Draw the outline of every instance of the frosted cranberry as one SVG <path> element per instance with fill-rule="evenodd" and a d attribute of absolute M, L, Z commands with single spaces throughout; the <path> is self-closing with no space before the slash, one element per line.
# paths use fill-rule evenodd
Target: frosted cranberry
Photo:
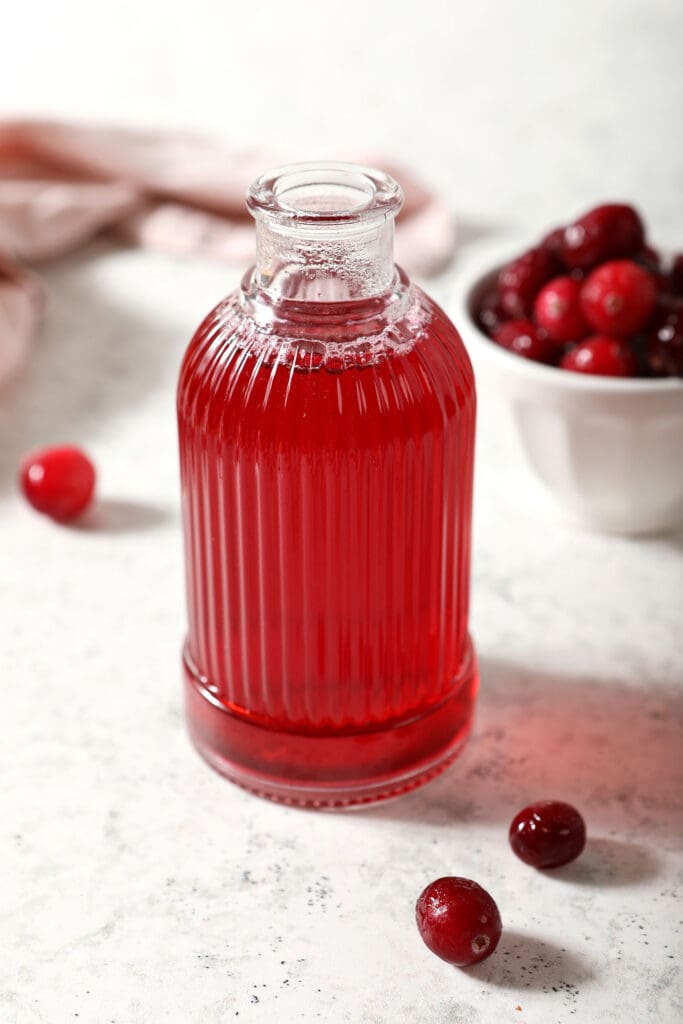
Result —
<path fill-rule="evenodd" d="M 536 321 L 546 332 L 551 339 L 560 342 L 576 341 L 585 336 L 588 331 L 588 326 L 582 313 L 580 300 L 581 284 L 567 275 L 553 279 L 541 289 L 534 303 L 534 316 Z"/>
<path fill-rule="evenodd" d="M 509 317 L 520 319 L 531 315 L 534 300 L 541 287 L 560 270 L 557 258 L 545 248 L 537 247 L 524 253 L 501 270 L 498 281 L 501 307 Z"/>
<path fill-rule="evenodd" d="M 646 359 L 649 370 L 656 376 L 683 376 L 683 299 L 678 302 L 664 299 L 661 304 L 646 340 Z"/>
<path fill-rule="evenodd" d="M 472 965 L 491 955 L 498 944 L 502 930 L 502 924 L 497 905 L 488 892 L 474 881 L 458 877 L 443 877 L 428 885 L 418 899 L 416 907 L 416 920 L 421 937 L 430 950 L 443 960 L 460 967 Z"/>
<path fill-rule="evenodd" d="M 654 309 L 657 297 L 656 283 L 651 274 L 630 260 L 618 260 L 606 263 L 594 270 L 583 285 L 581 293 L 581 307 L 586 320 L 598 332 L 620 337 L 637 333 L 646 323 Z"/>
<path fill-rule="evenodd" d="M 478 324 L 489 336 L 493 336 L 498 327 L 505 321 L 506 315 L 501 307 L 498 293 L 498 289 L 495 287 L 488 290 L 483 297 L 479 305 L 476 316 L 476 320 Z"/>
<path fill-rule="evenodd" d="M 569 267 L 589 268 L 604 260 L 633 255 L 643 247 L 645 235 L 643 223 L 639 215 L 631 206 L 622 204 L 604 204 L 589 211 L 565 229 L 564 238 L 561 254 L 564 263 Z"/>
<path fill-rule="evenodd" d="M 21 464 L 19 478 L 21 487 L 26 498 L 35 509 L 59 521 L 68 521 L 83 512 L 92 499 L 95 483 L 95 472 L 92 462 L 84 452 L 73 446 L 56 446 L 32 453 L 25 457 Z"/>
<path fill-rule="evenodd" d="M 556 343 L 547 337 L 544 331 L 528 319 L 507 321 L 500 326 L 494 334 L 494 340 L 502 347 L 516 354 L 537 362 L 548 363 L 554 361 L 558 347 Z"/>
<path fill-rule="evenodd" d="M 627 377 L 634 376 L 636 372 L 636 358 L 629 342 L 605 336 L 595 335 L 588 338 L 564 354 L 559 363 L 559 368 L 587 374 L 617 377 Z"/>
<path fill-rule="evenodd" d="M 531 804 L 520 811 L 512 821 L 509 832 L 510 845 L 518 857 L 526 863 L 537 868 L 552 868 L 564 865 L 575 859 L 583 851 L 586 840 L 586 830 L 583 818 L 575 808 L 561 801 L 549 800 Z"/>

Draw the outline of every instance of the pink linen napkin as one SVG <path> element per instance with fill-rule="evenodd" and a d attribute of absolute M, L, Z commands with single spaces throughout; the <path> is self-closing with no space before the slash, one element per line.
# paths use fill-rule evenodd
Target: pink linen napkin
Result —
<path fill-rule="evenodd" d="M 131 244 L 178 253 L 201 255 L 245 265 L 253 258 L 253 226 L 243 201 L 249 184 L 266 168 L 297 159 L 295 155 L 236 150 L 215 141 L 183 132 L 155 132 L 62 122 L 33 121 L 0 121 L 0 381 L 20 363 L 38 322 L 44 298 L 39 279 L 27 266 L 49 261 L 83 244 L 100 232 L 111 231 Z M 405 193 L 405 205 L 397 223 L 396 243 L 397 261 L 413 274 L 430 275 L 445 265 L 453 254 L 455 239 L 451 216 L 446 206 L 388 160 L 365 156 L 359 161 L 382 167 L 399 180 Z"/>

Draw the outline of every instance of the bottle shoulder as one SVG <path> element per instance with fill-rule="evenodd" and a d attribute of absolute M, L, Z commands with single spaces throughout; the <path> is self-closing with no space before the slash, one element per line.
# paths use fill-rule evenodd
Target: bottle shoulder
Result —
<path fill-rule="evenodd" d="M 474 414 L 475 398 L 474 379 L 469 358 L 456 328 L 441 308 L 420 288 L 410 285 L 402 297 L 402 305 L 391 310 L 389 316 L 374 316 L 350 326 L 327 311 L 291 325 L 258 323 L 245 307 L 241 291 L 230 294 L 207 315 L 190 342 L 181 367 L 177 395 L 180 418 L 187 422 L 222 424 L 225 431 L 251 409 L 262 425 L 286 411 L 290 415 L 308 415 L 307 410 L 328 409 L 327 419 L 320 431 L 335 430 L 334 421 L 365 421 L 374 415 L 391 418 L 400 434 L 404 418 L 418 413 L 424 430 L 440 429 L 439 424 Z"/>
<path fill-rule="evenodd" d="M 200 371 L 206 361 L 232 361 L 236 352 L 268 364 L 274 361 L 281 366 L 292 366 L 298 370 L 328 370 L 338 372 L 355 367 L 379 366 L 388 360 L 405 357 L 419 348 L 421 358 L 430 360 L 430 342 L 436 343 L 443 352 L 453 360 L 456 370 L 461 363 L 466 370 L 469 361 L 459 333 L 444 311 L 418 286 L 410 284 L 403 289 L 395 302 L 381 310 L 370 309 L 369 314 L 353 309 L 344 320 L 344 310 L 333 309 L 331 304 L 310 304 L 310 312 L 291 319 L 255 315 L 242 289 L 231 293 L 209 312 L 192 337 L 183 359 L 181 374 Z"/>
<path fill-rule="evenodd" d="M 430 340 L 442 347 L 445 352 L 454 365 L 454 370 L 458 376 L 474 380 L 472 367 L 467 350 L 457 327 L 440 305 L 419 287 L 415 286 L 415 290 L 418 294 L 419 300 L 426 312 L 426 340 Z"/>

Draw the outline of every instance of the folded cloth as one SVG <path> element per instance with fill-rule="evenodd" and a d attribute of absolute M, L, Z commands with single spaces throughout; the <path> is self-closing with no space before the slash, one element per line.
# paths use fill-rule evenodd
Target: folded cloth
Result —
<path fill-rule="evenodd" d="M 253 228 L 243 200 L 249 184 L 268 167 L 293 161 L 297 155 L 235 150 L 219 142 L 184 132 L 149 131 L 62 122 L 32 121 L 0 121 L 0 380 L 20 362 L 39 318 L 44 296 L 38 277 L 27 266 L 46 262 L 80 246 L 102 231 L 112 232 L 130 244 L 246 264 L 253 256 Z M 365 154 L 358 162 L 380 166 L 401 181 L 406 201 L 397 223 L 396 258 L 410 273 L 427 276 L 438 271 L 451 258 L 455 243 L 453 223 L 447 207 L 391 161 Z"/>

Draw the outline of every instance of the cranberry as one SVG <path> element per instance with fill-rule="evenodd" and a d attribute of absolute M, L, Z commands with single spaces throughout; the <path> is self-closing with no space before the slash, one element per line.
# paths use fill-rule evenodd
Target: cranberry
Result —
<path fill-rule="evenodd" d="M 635 254 L 634 259 L 638 264 L 656 276 L 661 268 L 661 258 L 659 252 L 653 247 L 649 245 L 644 245 L 639 252 Z"/>
<path fill-rule="evenodd" d="M 558 347 L 556 343 L 549 339 L 543 330 L 528 319 L 507 321 L 495 331 L 494 340 L 503 348 L 532 360 L 545 363 L 549 363 L 554 360 Z"/>
<path fill-rule="evenodd" d="M 557 259 L 546 248 L 537 247 L 524 253 L 501 270 L 498 281 L 501 307 L 508 317 L 520 319 L 531 315 L 534 300 L 541 287 L 560 270 Z"/>
<path fill-rule="evenodd" d="M 546 332 L 549 337 L 558 342 L 578 341 L 588 333 L 588 328 L 582 312 L 580 302 L 581 284 L 567 275 L 553 279 L 541 289 L 535 300 L 534 309 L 535 320 Z"/>
<path fill-rule="evenodd" d="M 683 254 L 677 254 L 674 258 L 668 277 L 667 283 L 668 289 L 673 295 L 679 296 L 683 296 Z"/>
<path fill-rule="evenodd" d="M 489 336 L 493 336 L 498 327 L 505 321 L 506 315 L 502 309 L 499 298 L 498 289 L 494 286 L 485 293 L 479 305 L 476 315 L 476 320 L 478 324 Z"/>
<path fill-rule="evenodd" d="M 650 273 L 654 281 L 658 291 L 667 291 L 670 286 L 669 276 L 665 271 L 663 267 L 663 262 L 660 253 L 652 246 L 646 245 L 633 257 L 634 261 L 645 270 Z"/>
<path fill-rule="evenodd" d="M 569 267 L 589 268 L 604 260 L 633 255 L 643 247 L 645 234 L 643 223 L 639 215 L 631 206 L 622 204 L 605 204 L 591 210 L 565 229 L 564 240 L 561 255 L 564 263 Z"/>
<path fill-rule="evenodd" d="M 91 501 L 95 484 L 95 472 L 92 462 L 80 449 L 72 446 L 55 446 L 38 451 L 25 457 L 20 466 L 20 485 L 27 499 L 35 509 L 59 521 L 67 521 L 79 515 Z"/>
<path fill-rule="evenodd" d="M 636 371 L 636 360 L 633 350 L 628 342 L 605 336 L 595 335 L 588 338 L 564 354 L 559 363 L 560 368 L 577 372 L 596 375 L 619 377 L 627 377 L 634 376 Z"/>
<path fill-rule="evenodd" d="M 646 339 L 646 359 L 649 370 L 656 376 L 683 376 L 683 300 L 678 305 L 674 302 L 662 303 Z"/>
<path fill-rule="evenodd" d="M 586 840 L 586 830 L 584 820 L 578 811 L 570 805 L 560 801 L 549 800 L 531 804 L 520 811 L 512 821 L 509 832 L 509 839 L 512 849 L 521 860 L 535 868 L 554 868 L 568 863 L 578 857 L 584 848 Z"/>
<path fill-rule="evenodd" d="M 564 239 L 565 229 L 563 226 L 554 229 L 546 234 L 540 242 L 540 248 L 545 249 L 553 255 L 557 260 L 561 262 Z"/>
<path fill-rule="evenodd" d="M 502 930 L 502 923 L 496 903 L 484 889 L 474 881 L 458 877 L 443 877 L 429 884 L 419 897 L 416 907 L 416 920 L 421 937 L 430 950 L 442 959 L 459 967 L 472 965 L 492 955 L 499 941 Z"/>
<path fill-rule="evenodd" d="M 585 317 L 593 328 L 598 332 L 622 337 L 637 333 L 646 323 L 653 311 L 657 296 L 656 282 L 650 274 L 631 260 L 619 260 L 606 263 L 594 270 L 583 285 L 581 293 L 581 306 Z"/>

